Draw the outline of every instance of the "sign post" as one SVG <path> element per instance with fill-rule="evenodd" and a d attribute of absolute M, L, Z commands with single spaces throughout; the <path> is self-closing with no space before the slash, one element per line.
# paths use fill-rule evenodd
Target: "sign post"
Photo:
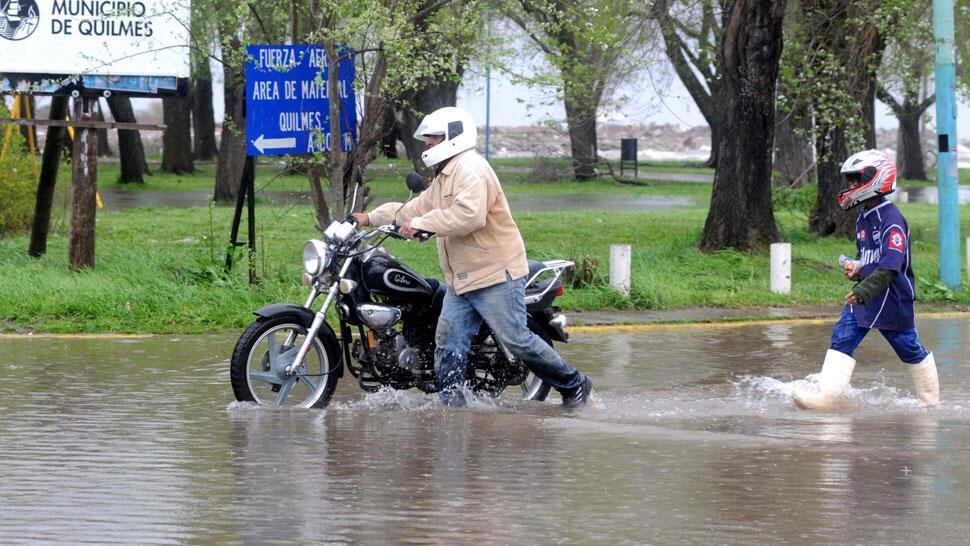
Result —
<path fill-rule="evenodd" d="M 355 71 L 352 59 L 344 55 L 338 65 L 338 95 L 341 119 L 334 123 L 329 118 L 330 105 L 329 70 L 325 49 L 319 45 L 247 45 L 246 78 L 246 129 L 247 157 L 239 189 L 226 263 L 227 271 L 232 268 L 232 248 L 243 245 L 237 239 L 244 202 L 248 201 L 250 283 L 255 283 L 255 222 L 254 201 L 255 159 L 260 156 L 281 155 L 305 155 L 329 152 L 336 141 L 344 152 L 351 152 L 357 136 L 356 104 L 353 89 Z"/>
<path fill-rule="evenodd" d="M 350 152 L 356 139 L 356 110 L 353 91 L 354 66 L 350 59 L 338 63 L 338 85 L 341 117 L 335 137 L 329 114 L 328 66 L 324 47 L 315 45 L 253 45 L 247 47 L 246 82 L 246 127 L 248 156 L 281 155 L 303 155 L 329 151 L 337 138 L 343 152 Z"/>

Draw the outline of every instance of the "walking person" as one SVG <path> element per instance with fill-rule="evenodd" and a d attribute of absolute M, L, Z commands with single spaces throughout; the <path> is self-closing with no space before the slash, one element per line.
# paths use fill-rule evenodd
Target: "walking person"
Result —
<path fill-rule="evenodd" d="M 796 392 L 794 402 L 799 408 L 823 410 L 835 408 L 848 385 L 856 363 L 853 353 L 871 329 L 878 330 L 909 369 L 919 403 L 924 406 L 933 406 L 939 403 L 939 382 L 934 356 L 920 342 L 915 325 L 915 281 L 911 259 L 910 234 L 906 220 L 897 207 L 885 198 L 896 190 L 896 165 L 887 155 L 877 150 L 866 150 L 850 156 L 840 168 L 850 187 L 837 195 L 842 209 L 849 210 L 861 204 L 856 223 L 857 259 L 841 259 L 845 277 L 858 282 L 845 297 L 846 304 L 840 319 L 833 328 L 831 342 L 818 378 L 818 392 Z"/>

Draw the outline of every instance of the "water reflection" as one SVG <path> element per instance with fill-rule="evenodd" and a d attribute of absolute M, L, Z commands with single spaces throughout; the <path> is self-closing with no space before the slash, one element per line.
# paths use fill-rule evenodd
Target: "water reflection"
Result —
<path fill-rule="evenodd" d="M 341 382 L 332 406 L 323 411 L 274 411 L 231 401 L 226 362 L 233 340 L 225 336 L 152 337 L 124 339 L 0 337 L 0 474 L 0 542 L 7 544 L 60 543 L 137 544 L 475 543 L 749 543 L 962 543 L 969 528 L 967 479 L 970 408 L 962 342 L 970 332 L 970 318 L 920 318 L 921 337 L 937 353 L 944 404 L 933 411 L 917 408 L 906 368 L 877 336 L 862 343 L 847 410 L 834 414 L 801 413 L 791 405 L 791 391 L 817 370 L 828 341 L 829 324 L 781 323 L 725 327 L 662 327 L 641 333 L 575 334 L 562 353 L 592 374 L 597 386 L 590 407 L 566 413 L 556 404 L 481 401 L 464 410 L 443 410 L 434 398 L 410 392 L 384 392 L 363 396 L 351 381 Z"/>

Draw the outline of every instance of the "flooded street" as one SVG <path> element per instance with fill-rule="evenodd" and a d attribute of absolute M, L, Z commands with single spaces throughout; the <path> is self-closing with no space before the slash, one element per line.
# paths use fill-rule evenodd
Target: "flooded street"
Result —
<path fill-rule="evenodd" d="M 794 409 L 790 393 L 820 369 L 832 321 L 648 327 L 641 329 L 576 332 L 561 353 L 593 377 L 595 388 L 590 407 L 565 412 L 557 402 L 478 401 L 466 409 L 445 409 L 432 397 L 415 391 L 363 394 L 346 374 L 327 410 L 278 411 L 233 402 L 227 360 L 235 340 L 225 336 L 159 336 L 120 338 L 0 336 L 0 500 L 0 544 L 130 544 L 491 543 L 499 544 L 794 543 L 965 544 L 970 530 L 970 383 L 965 340 L 970 339 L 970 316 L 917 317 L 921 336 L 938 361 L 943 404 L 931 410 L 917 408 L 908 372 L 876 332 L 860 348 L 847 410 L 837 413 L 809 413 Z"/>

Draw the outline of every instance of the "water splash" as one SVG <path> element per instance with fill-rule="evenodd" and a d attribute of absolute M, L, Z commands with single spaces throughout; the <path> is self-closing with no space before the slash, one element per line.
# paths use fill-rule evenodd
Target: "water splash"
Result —
<path fill-rule="evenodd" d="M 796 379 L 788 382 L 770 377 L 745 375 L 732 383 L 734 390 L 732 398 L 749 405 L 764 406 L 770 402 L 779 401 L 792 402 L 795 393 L 817 392 L 819 373 L 807 375 L 804 379 Z M 842 395 L 842 409 L 859 409 L 870 407 L 909 409 L 920 407 L 918 401 L 913 395 L 911 391 L 892 386 L 881 371 L 875 380 L 861 384 L 849 385 Z"/>

